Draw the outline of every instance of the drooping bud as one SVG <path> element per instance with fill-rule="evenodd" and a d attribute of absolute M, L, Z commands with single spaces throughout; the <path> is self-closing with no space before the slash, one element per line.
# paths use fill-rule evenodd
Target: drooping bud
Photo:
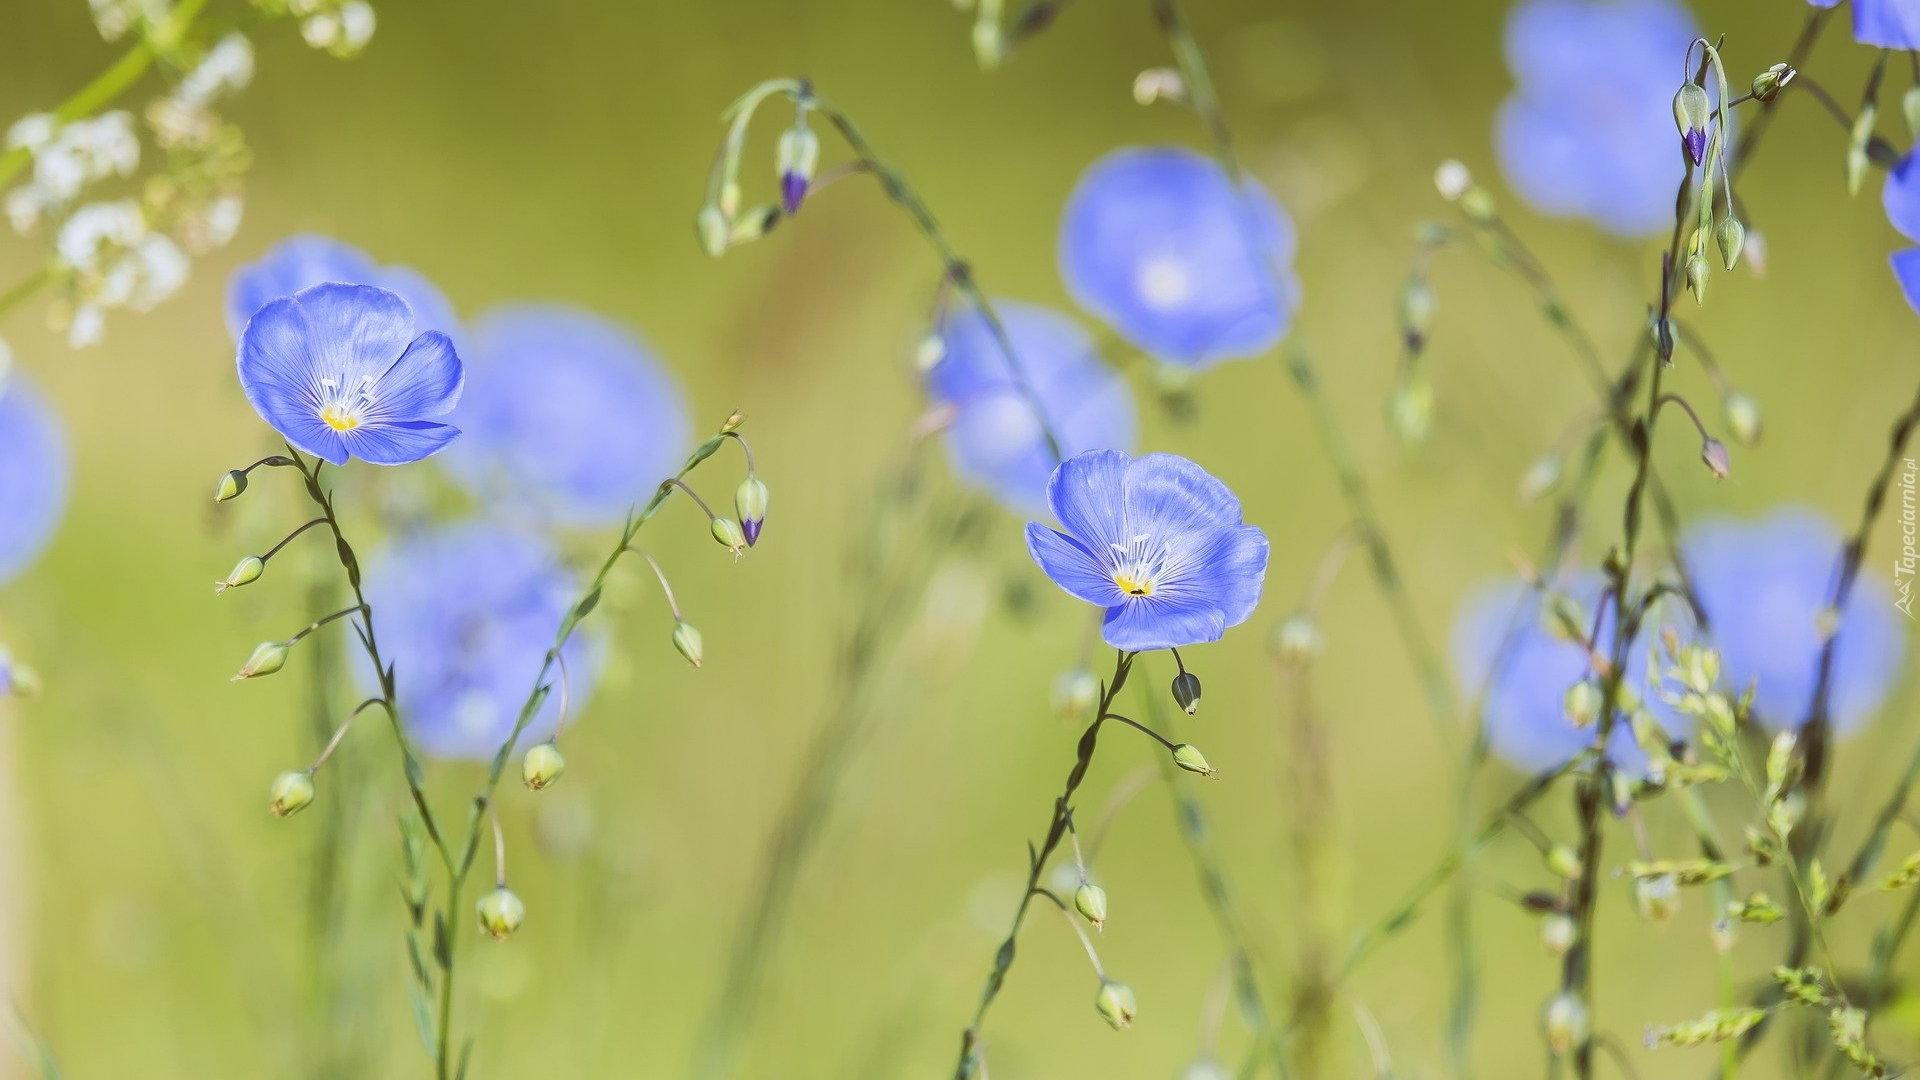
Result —
<path fill-rule="evenodd" d="M 1586 1042 L 1589 1032 L 1589 1017 L 1587 1008 L 1581 998 L 1572 992 L 1564 991 L 1549 1000 L 1543 1012 L 1543 1030 L 1548 1047 L 1556 1056 L 1564 1056 Z"/>
<path fill-rule="evenodd" d="M 1137 1003 L 1133 991 L 1125 984 L 1103 978 L 1095 1003 L 1097 1011 L 1116 1031 L 1129 1027 L 1137 1012 Z"/>
<path fill-rule="evenodd" d="M 1546 495 L 1557 487 L 1562 475 L 1562 463 L 1557 453 L 1547 453 L 1536 459 L 1522 476 L 1518 489 L 1519 498 L 1524 502 L 1532 502 Z"/>
<path fill-rule="evenodd" d="M 1143 70 L 1136 77 L 1132 86 L 1132 93 L 1137 105 L 1148 106 L 1162 99 L 1174 101 L 1184 100 L 1186 95 L 1184 79 L 1172 68 L 1156 67 Z"/>
<path fill-rule="evenodd" d="M 710 530 L 715 540 L 738 557 L 747 545 L 745 536 L 740 524 L 730 518 L 716 516 L 711 521 Z"/>
<path fill-rule="evenodd" d="M 726 216 L 717 205 L 707 204 L 700 209 L 696 217 L 696 231 L 702 248 L 710 257 L 719 258 L 724 254 L 729 244 L 730 227 Z"/>
<path fill-rule="evenodd" d="M 1305 613 L 1294 613 L 1281 622 L 1274 632 L 1272 647 L 1276 659 L 1284 663 L 1301 664 L 1309 662 L 1321 652 L 1323 643 L 1320 633 L 1313 619 Z"/>
<path fill-rule="evenodd" d="M 1577 928 L 1573 919 L 1567 914 L 1557 912 L 1545 916 L 1541 921 L 1540 929 L 1542 945 L 1551 956 L 1558 957 L 1564 956 L 1571 947 L 1577 933 Z"/>
<path fill-rule="evenodd" d="M 820 149 L 818 137 L 809 128 L 798 123 L 780 136 L 777 146 L 777 170 L 783 210 L 789 216 L 795 214 L 801 206 L 814 176 Z"/>
<path fill-rule="evenodd" d="M 1217 774 L 1198 749 L 1190 744 L 1183 743 L 1175 747 L 1172 753 L 1173 762 L 1184 770 L 1214 778 Z"/>
<path fill-rule="evenodd" d="M 1097 929 L 1103 929 L 1108 909 L 1106 891 L 1100 886 L 1090 883 L 1083 883 L 1076 889 L 1073 900 L 1076 910 L 1091 924 Z"/>
<path fill-rule="evenodd" d="M 264 642 L 257 646 L 241 669 L 232 678 L 232 682 L 272 674 L 282 669 L 286 661 L 289 649 L 285 643 L 275 642 Z"/>
<path fill-rule="evenodd" d="M 522 765 L 522 776 L 524 784 L 531 790 L 537 791 L 542 790 L 556 782 L 565 770 L 565 759 L 554 743 L 547 741 L 535 745 L 524 754 Z"/>
<path fill-rule="evenodd" d="M 1704 256 L 1697 254 L 1687 260 L 1686 267 L 1687 285 L 1698 305 L 1703 305 L 1708 282 L 1711 272 L 1710 266 Z"/>
<path fill-rule="evenodd" d="M 1564 879 L 1571 881 L 1579 880 L 1585 873 L 1578 853 L 1571 846 L 1564 844 L 1556 844 L 1551 847 L 1546 857 L 1547 866 L 1551 872 Z"/>
<path fill-rule="evenodd" d="M 1784 63 L 1776 63 L 1755 77 L 1751 85 L 1753 96 L 1763 102 L 1771 101 L 1780 89 L 1792 81 L 1797 72 Z"/>
<path fill-rule="evenodd" d="M 1171 686 L 1171 692 L 1177 704 L 1189 715 L 1195 714 L 1202 694 L 1201 681 L 1191 671 L 1181 671 L 1174 679 Z"/>
<path fill-rule="evenodd" d="M 245 491 L 248 485 L 248 474 L 240 470 L 230 470 L 222 476 L 216 488 L 216 502 L 225 502 L 237 497 Z"/>
<path fill-rule="evenodd" d="M 1873 102 L 1864 102 L 1853 124 L 1845 165 L 1847 186 L 1850 195 L 1857 195 L 1862 185 L 1870 163 L 1869 149 L 1877 119 L 1877 105 Z"/>
<path fill-rule="evenodd" d="M 735 493 L 735 505 L 746 544 L 750 547 L 755 545 L 768 510 L 769 493 L 766 484 L 751 474 L 742 480 Z"/>
<path fill-rule="evenodd" d="M 1568 688 L 1563 699 L 1564 712 L 1568 720 L 1576 727 L 1584 729 L 1593 725 L 1598 718 L 1602 705 L 1602 692 L 1592 679 L 1582 679 Z"/>
<path fill-rule="evenodd" d="M 672 637 L 675 648 L 696 668 L 702 665 L 704 655 L 703 648 L 703 638 L 701 632 L 691 624 L 682 620 L 676 622 Z"/>
<path fill-rule="evenodd" d="M 1757 402 L 1752 398 L 1735 390 L 1727 394 L 1723 400 L 1723 414 L 1729 430 L 1740 444 L 1751 447 L 1758 444 L 1762 435 L 1761 413 Z"/>
<path fill-rule="evenodd" d="M 1447 159 L 1437 167 L 1434 177 L 1435 186 L 1442 198 L 1449 202 L 1458 201 L 1472 186 L 1472 177 L 1467 167 L 1457 159 Z"/>
<path fill-rule="evenodd" d="M 1716 240 L 1723 257 L 1723 266 L 1730 271 L 1734 269 L 1739 259 L 1745 244 L 1745 228 L 1738 218 L 1729 213 L 1716 228 Z"/>
<path fill-rule="evenodd" d="M 729 244 L 748 243 L 762 238 L 778 224 L 782 216 L 780 207 L 770 204 L 751 207 L 732 221 L 728 235 Z"/>
<path fill-rule="evenodd" d="M 1717 439 L 1709 437 L 1702 444 L 1702 460 L 1717 479 L 1725 479 L 1730 473 L 1730 458 L 1726 445 Z"/>
<path fill-rule="evenodd" d="M 243 586 L 259 579 L 265 571 L 265 561 L 258 557 L 249 555 L 240 560 L 226 579 L 216 583 L 215 590 L 217 594 L 229 588 Z"/>
<path fill-rule="evenodd" d="M 1667 874 L 1635 880 L 1635 895 L 1636 907 L 1643 918 L 1660 925 L 1670 922 L 1680 909 L 1681 899 L 1678 881 L 1674 875 Z"/>
<path fill-rule="evenodd" d="M 270 809 L 277 817 L 289 817 L 309 805 L 315 797 L 315 787 L 309 774 L 304 771 L 292 771 L 278 775 L 270 788 Z"/>
<path fill-rule="evenodd" d="M 1703 165 L 1707 141 L 1707 134 L 1711 105 L 1706 91 L 1696 83 L 1689 81 L 1680 88 L 1673 101 L 1673 114 L 1687 153 L 1695 166 Z"/>
<path fill-rule="evenodd" d="M 478 919 L 482 929 L 497 941 L 503 941 L 514 933 L 524 922 L 525 912 L 524 902 L 510 890 L 502 886 L 481 897 L 477 904 Z"/>
<path fill-rule="evenodd" d="M 1053 684 L 1052 704 L 1055 711 L 1065 719 L 1077 721 L 1089 717 L 1097 705 L 1101 690 L 1099 681 L 1090 669 L 1082 665 L 1060 675 Z"/>

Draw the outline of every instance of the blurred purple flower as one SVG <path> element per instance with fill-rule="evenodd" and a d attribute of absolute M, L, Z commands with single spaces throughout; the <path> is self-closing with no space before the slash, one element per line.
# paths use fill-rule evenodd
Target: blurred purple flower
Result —
<path fill-rule="evenodd" d="M 1774 730 L 1796 727 L 1806 719 L 1813 699 L 1822 647 L 1820 619 L 1830 600 L 1843 540 L 1831 524 L 1812 510 L 1788 506 L 1754 522 L 1721 517 L 1694 525 L 1682 538 L 1681 556 L 1722 660 L 1723 682 L 1729 691 L 1741 692 L 1751 683 L 1756 685 L 1753 710 L 1756 721 Z M 1841 613 L 1828 708 L 1835 731 L 1844 733 L 1857 729 L 1884 700 L 1902 662 L 1905 640 L 1901 619 L 1887 588 L 1873 572 L 1862 573 Z"/>
<path fill-rule="evenodd" d="M 1014 378 L 1006 356 L 980 312 L 970 307 L 948 312 L 939 330 L 943 353 L 924 378 L 931 401 L 953 411 L 944 438 L 956 472 L 1019 513 L 1035 515 L 1045 512 L 1047 484 L 1057 464 L 1046 443 L 1041 422 Z M 1000 300 L 995 304 L 1029 383 L 1066 456 L 1094 449 L 1133 450 L 1136 435 L 1134 403 L 1125 380 L 1099 360 L 1093 340 L 1070 318 L 1042 306 Z"/>
<path fill-rule="evenodd" d="M 1469 594 L 1457 609 L 1450 646 L 1457 680 L 1470 699 L 1478 695 L 1491 751 L 1518 768 L 1532 773 L 1561 765 L 1593 744 L 1596 729 L 1577 727 L 1567 715 L 1564 696 L 1572 685 L 1593 675 L 1587 649 L 1558 632 L 1541 592 L 1515 580 L 1487 583 Z M 1648 682 L 1648 642 L 1657 631 L 1649 626 L 1629 650 L 1625 678 L 1667 733 L 1680 738 L 1690 730 L 1690 721 L 1665 706 Z M 1609 738 L 1607 757 L 1626 774 L 1643 775 L 1648 762 L 1624 717 L 1618 717 Z M 1601 579 L 1589 573 L 1560 590 L 1591 612 L 1601 599 Z M 1610 604 L 1600 612 L 1598 640 L 1603 652 L 1612 644 L 1613 624 Z"/>
<path fill-rule="evenodd" d="M 1853 33 L 1859 43 L 1885 49 L 1912 50 L 1920 47 L 1920 0 L 1853 0 Z M 1828 8 L 1836 6 L 1839 0 L 1811 0 L 1813 6 Z"/>
<path fill-rule="evenodd" d="M 410 536 L 370 561 L 365 586 L 384 657 L 396 667 L 400 711 L 410 736 L 424 752 L 441 758 L 489 759 L 507 739 L 573 599 L 576 584 L 552 550 L 531 535 L 476 521 Z M 592 649 L 577 635 L 564 650 L 568 707 L 576 716 L 592 692 L 597 666 Z M 522 751 L 551 736 L 561 720 L 558 684 L 516 744 Z M 371 687 L 373 672 L 363 669 L 362 678 Z"/>
<path fill-rule="evenodd" d="M 1032 521 L 1025 530 L 1030 555 L 1056 584 L 1077 598 L 1106 609 L 1102 635 L 1109 646 L 1130 651 L 1174 648 L 1221 639 L 1226 629 L 1246 621 L 1260 600 L 1270 545 L 1261 529 L 1244 523 L 1241 504 L 1228 487 L 1190 460 L 1167 453 L 1147 454 L 1135 460 L 1118 450 L 1097 450 L 1071 457 L 1056 470 L 1047 488 L 1050 505 L 1065 532 Z"/>
<path fill-rule="evenodd" d="M 69 475 L 68 449 L 59 419 L 28 377 L 16 369 L 0 374 L 0 585 L 18 575 L 40 554 L 56 530 L 66 504 Z"/>
<path fill-rule="evenodd" d="M 239 343 L 237 365 L 243 391 L 258 414 L 293 446 L 340 466 L 354 456 L 375 464 L 396 465 L 419 460 L 443 449 L 460 431 L 440 420 L 459 402 L 463 378 L 462 363 L 446 335 L 436 331 L 415 334 L 412 313 L 404 300 L 390 291 L 366 285 L 322 284 L 270 302 L 251 317 Z"/>
<path fill-rule="evenodd" d="M 441 332 L 459 341 L 458 318 L 442 293 L 416 271 L 404 266 L 380 266 L 361 250 L 326 236 L 299 234 L 286 238 L 267 251 L 260 259 L 237 270 L 229 283 L 225 314 L 230 333 L 238 341 L 251 316 L 270 301 L 325 282 L 379 286 L 402 297 L 413 310 L 416 328 Z"/>
<path fill-rule="evenodd" d="M 1291 221 L 1264 188 L 1250 179 L 1238 191 L 1217 163 L 1190 150 L 1163 147 L 1123 149 L 1106 155 L 1083 175 L 1066 205 L 1059 247 L 1060 270 L 1073 299 L 1139 349 L 1163 361 L 1201 369 L 1224 360 L 1257 355 L 1277 345 L 1290 326 L 1299 291 L 1290 271 L 1296 243 Z"/>
<path fill-rule="evenodd" d="M 1673 118 L 1673 100 L 1683 78 L 1683 55 L 1697 35 L 1690 12 L 1672 0 L 1528 0 L 1513 9 L 1507 23 L 1505 51 L 1518 86 L 1502 107 L 1496 126 L 1497 151 L 1506 177 L 1522 199 L 1542 214 L 1590 220 L 1611 234 L 1632 237 L 1660 231 L 1671 223 L 1676 189 L 1685 173 Z"/>
<path fill-rule="evenodd" d="M 1909 240 L 1920 242 L 1920 166 L 1916 166 L 1915 155 L 1910 152 L 1889 171 L 1883 187 L 1882 198 L 1885 214 L 1893 227 Z M 1896 280 L 1909 304 L 1920 312 L 1920 248 L 1909 248 L 1894 253 L 1890 260 Z"/>
<path fill-rule="evenodd" d="M 643 501 L 680 465 L 691 436 L 686 399 L 673 377 L 644 344 L 624 327 L 586 311 L 552 303 L 498 307 L 474 322 L 462 352 L 468 379 L 459 407 L 448 417 L 464 435 L 441 460 L 450 474 L 477 495 L 572 525 L 618 523 L 635 501 Z"/>

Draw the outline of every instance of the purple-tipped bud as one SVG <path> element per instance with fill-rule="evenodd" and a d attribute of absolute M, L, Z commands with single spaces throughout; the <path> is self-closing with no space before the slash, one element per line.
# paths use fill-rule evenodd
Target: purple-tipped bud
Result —
<path fill-rule="evenodd" d="M 1673 113 L 1685 147 L 1693 163 L 1697 166 L 1703 164 L 1707 143 L 1707 128 L 1712 107 L 1706 92 L 1699 84 L 1689 81 L 1680 88 L 1673 101 Z"/>
<path fill-rule="evenodd" d="M 756 545 L 768 508 L 768 488 L 756 476 L 748 475 L 736 489 L 735 504 L 745 541 L 749 547 Z"/>
<path fill-rule="evenodd" d="M 1707 133 L 1701 129 L 1690 129 L 1683 134 L 1683 145 L 1695 166 L 1703 165 L 1707 141 Z"/>
<path fill-rule="evenodd" d="M 790 216 L 796 213 L 803 201 L 808 190 L 809 182 L 807 178 L 792 172 L 783 172 L 779 179 L 783 211 Z"/>
<path fill-rule="evenodd" d="M 819 154 L 819 138 L 807 127 L 797 125 L 782 133 L 777 146 L 777 169 L 783 209 L 788 216 L 795 214 L 803 202 L 814 174 Z"/>

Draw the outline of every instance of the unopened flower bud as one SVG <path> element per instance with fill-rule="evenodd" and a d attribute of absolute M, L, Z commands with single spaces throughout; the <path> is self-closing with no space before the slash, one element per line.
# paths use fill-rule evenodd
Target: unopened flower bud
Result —
<path fill-rule="evenodd" d="M 1735 389 L 1720 402 L 1720 408 L 1727 421 L 1727 430 L 1733 432 L 1733 439 L 1742 446 L 1757 446 L 1760 441 L 1760 403 Z"/>
<path fill-rule="evenodd" d="M 222 476 L 216 488 L 216 502 L 225 502 L 237 497 L 245 491 L 248 485 L 248 474 L 240 470 L 230 470 Z"/>
<path fill-rule="evenodd" d="M 1174 679 L 1171 686 L 1171 692 L 1177 704 L 1189 715 L 1195 714 L 1202 694 L 1201 681 L 1191 671 L 1181 671 Z"/>
<path fill-rule="evenodd" d="M 565 759 L 554 743 L 547 741 L 535 745 L 524 754 L 522 765 L 522 778 L 527 788 L 536 791 L 543 790 L 557 781 L 565 770 Z"/>
<path fill-rule="evenodd" d="M 1568 688 L 1564 695 L 1563 704 L 1565 716 L 1575 727 L 1588 728 L 1596 722 L 1602 706 L 1602 692 L 1592 679 L 1582 679 Z"/>
<path fill-rule="evenodd" d="M 1730 456 L 1725 444 L 1714 438 L 1709 437 L 1702 444 L 1702 460 L 1717 479 L 1725 479 L 1730 473 Z"/>
<path fill-rule="evenodd" d="M 984 70 L 995 69 L 1005 56 L 1005 42 L 1003 33 L 997 21 L 990 19 L 980 19 L 973 24 L 972 41 L 977 63 Z"/>
<path fill-rule="evenodd" d="M 1310 661 L 1322 651 L 1323 643 L 1320 633 L 1313 619 L 1304 613 L 1294 613 L 1281 622 L 1274 632 L 1272 645 L 1275 657 L 1283 663 L 1302 664 Z"/>
<path fill-rule="evenodd" d="M 1060 675 L 1054 682 L 1052 696 L 1053 709 L 1064 718 L 1070 720 L 1079 720 L 1089 717 L 1097 705 L 1101 689 L 1098 679 L 1089 669 L 1082 665 Z"/>
<path fill-rule="evenodd" d="M 315 797 L 315 787 L 309 774 L 304 771 L 292 771 L 278 775 L 270 788 L 270 808 L 275 815 L 283 818 L 291 816 L 310 804 Z"/>
<path fill-rule="evenodd" d="M 778 224 L 782 216 L 779 206 L 770 204 L 751 207 L 732 221 L 728 236 L 729 244 L 748 243 L 762 238 Z"/>
<path fill-rule="evenodd" d="M 1488 224 L 1497 218 L 1497 207 L 1491 193 L 1479 186 L 1470 186 L 1457 201 L 1461 211 L 1469 220 L 1481 224 Z"/>
<path fill-rule="evenodd" d="M 1177 101 L 1184 99 L 1186 91 L 1184 81 L 1180 74 L 1172 68 L 1156 67 L 1141 71 L 1136 77 L 1132 86 L 1132 93 L 1137 105 L 1146 106 L 1163 99 Z"/>
<path fill-rule="evenodd" d="M 1874 128 L 1877 121 L 1877 106 L 1870 101 L 1863 104 L 1852 129 L 1845 165 L 1847 186 L 1850 195 L 1857 195 L 1863 182 L 1870 163 L 1869 147 L 1872 141 Z"/>
<path fill-rule="evenodd" d="M 1216 772 L 1210 765 L 1198 749 L 1190 744 L 1183 743 L 1175 747 L 1172 753 L 1174 763 L 1184 770 L 1210 777 L 1216 776 Z"/>
<path fill-rule="evenodd" d="M 769 491 L 766 485 L 754 475 L 750 475 L 742 480 L 735 493 L 735 506 L 746 543 L 750 547 L 755 545 L 768 510 Z"/>
<path fill-rule="evenodd" d="M 1706 91 L 1696 83 L 1689 81 L 1680 88 L 1673 101 L 1673 113 L 1686 150 L 1694 165 L 1699 166 L 1704 162 L 1711 105 Z"/>
<path fill-rule="evenodd" d="M 1706 291 L 1711 272 L 1710 263 L 1701 255 L 1696 254 L 1686 261 L 1686 275 L 1688 287 L 1698 305 L 1703 305 Z"/>
<path fill-rule="evenodd" d="M 1458 201 L 1472 186 L 1472 177 L 1467 167 L 1457 159 L 1447 159 L 1437 167 L 1434 177 L 1435 186 L 1442 198 L 1449 202 Z"/>
<path fill-rule="evenodd" d="M 1755 77 L 1751 85 L 1753 96 L 1763 102 L 1772 100 L 1779 90 L 1790 82 L 1796 74 L 1795 70 L 1783 63 L 1776 63 Z"/>
<path fill-rule="evenodd" d="M 1577 934 L 1577 927 L 1574 920 L 1568 914 L 1556 912 L 1542 918 L 1540 928 L 1542 945 L 1551 956 L 1557 957 L 1564 956 L 1571 947 Z"/>
<path fill-rule="evenodd" d="M 1543 1012 L 1543 1030 L 1549 1049 L 1556 1055 L 1564 1056 L 1586 1042 L 1589 1031 L 1589 1017 L 1587 1008 L 1580 997 L 1570 992 L 1562 992 L 1549 1000 Z"/>
<path fill-rule="evenodd" d="M 724 254 L 729 244 L 730 227 L 726 216 L 717 205 L 708 204 L 702 207 L 696 217 L 696 230 L 703 250 L 711 257 L 718 258 Z"/>
<path fill-rule="evenodd" d="M 232 678 L 232 682 L 272 674 L 282 669 L 286 661 L 289 649 L 285 643 L 273 642 L 264 642 L 257 646 L 241 669 Z"/>
<path fill-rule="evenodd" d="M 740 524 L 730 518 L 716 516 L 711 520 L 710 530 L 715 540 L 738 556 L 747 545 L 745 536 Z"/>
<path fill-rule="evenodd" d="M 777 144 L 777 170 L 783 210 L 789 217 L 798 211 L 814 176 L 820 149 L 818 137 L 809 128 L 798 124 L 782 133 Z"/>
<path fill-rule="evenodd" d="M 1552 846 L 1547 854 L 1546 859 L 1549 870 L 1558 876 L 1569 881 L 1578 880 L 1584 875 L 1584 869 L 1579 854 L 1571 846 L 1564 844 L 1557 844 Z"/>
<path fill-rule="evenodd" d="M 1431 289 L 1425 281 L 1419 278 L 1410 279 L 1402 292 L 1400 310 L 1402 328 L 1409 341 L 1416 343 L 1424 340 L 1430 327 L 1437 304 Z"/>
<path fill-rule="evenodd" d="M 1543 454 L 1536 458 L 1520 478 L 1520 502 L 1531 502 L 1560 486 L 1560 454 Z"/>
<path fill-rule="evenodd" d="M 1745 238 L 1745 228 L 1738 218 L 1730 213 L 1716 227 L 1716 240 L 1723 257 L 1723 266 L 1730 271 L 1734 269 L 1744 248 Z"/>
<path fill-rule="evenodd" d="M 225 580 L 216 583 L 215 588 L 216 594 L 230 588 L 242 586 L 257 580 L 262 576 L 266 563 L 259 557 L 250 555 L 240 560 Z"/>
<path fill-rule="evenodd" d="M 695 668 L 701 667 L 703 660 L 703 638 L 701 632 L 691 624 L 683 620 L 676 623 L 672 636 L 674 646 Z"/>
<path fill-rule="evenodd" d="M 737 410 L 729 414 L 721 427 L 721 433 L 731 433 L 740 429 L 744 424 L 747 418 L 743 412 Z"/>
<path fill-rule="evenodd" d="M 1643 918 L 1660 925 L 1668 923 L 1678 912 L 1681 902 L 1680 889 L 1676 878 L 1669 874 L 1635 880 L 1635 895 L 1636 907 Z"/>
<path fill-rule="evenodd" d="M 1103 929 L 1108 910 L 1106 890 L 1092 883 L 1083 883 L 1076 889 L 1073 900 L 1076 910 L 1091 924 L 1098 929 Z"/>
<path fill-rule="evenodd" d="M 481 928 L 497 941 L 503 941 L 516 931 L 524 922 L 525 910 L 524 902 L 510 890 L 502 886 L 481 897 L 477 904 L 477 912 Z"/>
<path fill-rule="evenodd" d="M 1103 979 L 1095 1000 L 1096 1010 L 1114 1029 L 1119 1030 L 1129 1027 L 1137 1012 L 1137 1004 L 1134 993 L 1127 985 L 1108 979 Z"/>
<path fill-rule="evenodd" d="M 1404 445 L 1415 446 L 1422 442 L 1430 430 L 1433 405 L 1433 393 L 1431 383 L 1423 371 L 1410 371 L 1395 389 L 1388 403 L 1388 418 L 1391 429 Z"/>

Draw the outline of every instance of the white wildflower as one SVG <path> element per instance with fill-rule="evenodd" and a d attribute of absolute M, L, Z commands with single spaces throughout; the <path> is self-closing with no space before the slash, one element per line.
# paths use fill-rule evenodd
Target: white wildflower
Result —
<path fill-rule="evenodd" d="M 104 328 L 104 313 L 97 305 L 83 304 L 75 310 L 67 329 L 67 339 L 69 347 L 79 349 L 97 344 L 102 339 Z"/>
<path fill-rule="evenodd" d="M 339 8 L 339 17 L 343 35 L 342 47 L 345 52 L 357 53 L 369 43 L 375 31 L 376 19 L 373 7 L 364 0 L 350 0 Z"/>
<path fill-rule="evenodd" d="M 333 12 L 325 12 L 308 17 L 301 25 L 301 31 L 303 38 L 310 47 L 317 49 L 331 49 L 341 40 L 342 29 L 340 17 Z"/>
<path fill-rule="evenodd" d="M 174 92 L 173 98 L 184 106 L 202 106 L 224 93 L 244 88 L 252 79 L 255 67 L 253 47 L 245 36 L 236 31 L 224 36 L 201 60 L 199 64 L 183 79 Z"/>
<path fill-rule="evenodd" d="M 99 272 L 103 262 L 104 249 L 128 249 L 145 237 L 150 230 L 137 202 L 127 199 L 112 202 L 88 204 L 75 211 L 61 227 L 55 245 L 59 257 L 69 266 L 81 272 Z"/>
<path fill-rule="evenodd" d="M 51 141 L 58 127 L 55 117 L 49 113 L 35 113 L 26 115 L 14 123 L 8 130 L 5 141 L 7 149 L 25 149 L 34 153 Z"/>

